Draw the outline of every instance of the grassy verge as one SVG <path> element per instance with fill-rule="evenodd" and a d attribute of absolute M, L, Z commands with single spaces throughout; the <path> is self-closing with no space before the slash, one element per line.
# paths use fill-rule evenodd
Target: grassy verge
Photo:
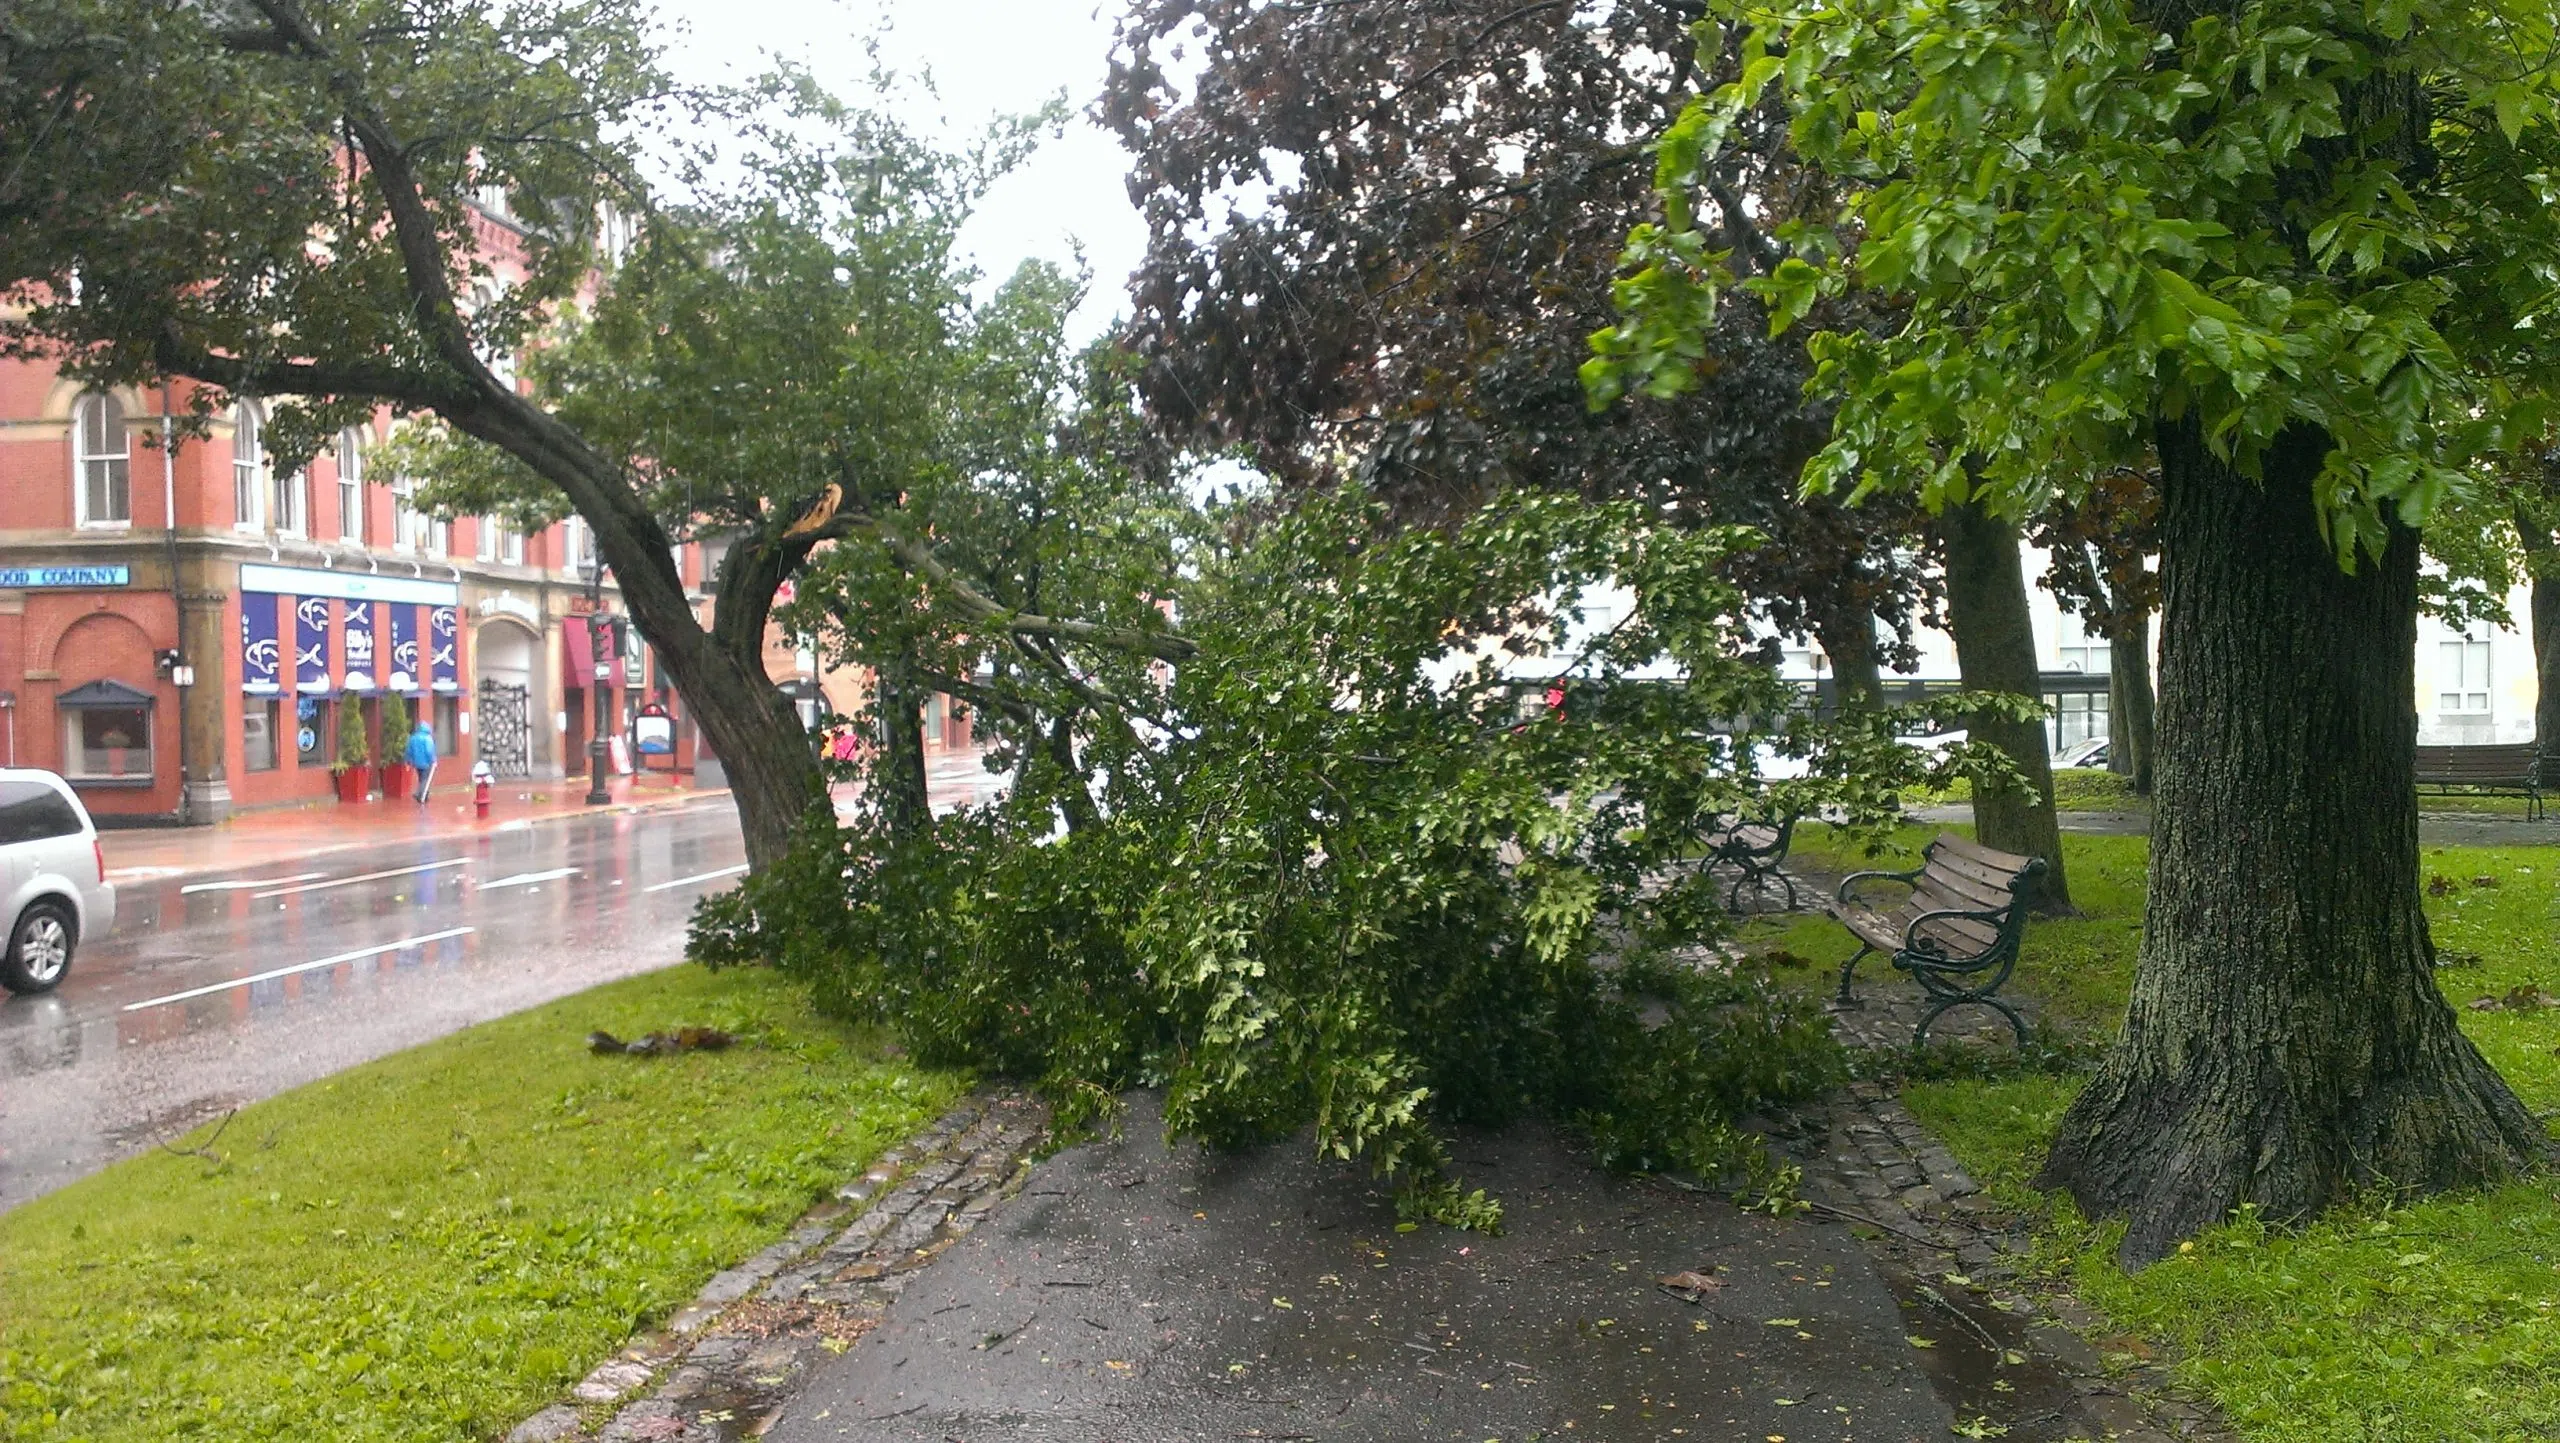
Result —
<path fill-rule="evenodd" d="M 825 1188 L 945 1108 L 960 1082 L 890 1062 L 875 1043 L 815 1016 L 795 989 L 771 974 L 683 968 L 615 984 L 443 1039 L 242 1110 L 203 1157 L 150 1153 L 0 1217 L 0 1440 L 487 1440 L 549 1401 L 631 1334 L 686 1301 L 712 1273 L 777 1237 Z M 662 1058 L 592 1057 L 581 1041 L 592 1027 L 628 1036 L 682 1024 L 721 1026 L 743 1039 L 730 1050 Z M 179 1145 L 204 1146 L 209 1127 Z"/>
<path fill-rule="evenodd" d="M 2062 811 L 2147 811 L 2150 799 L 2134 793 L 2129 778 L 2104 769 L 2065 768 L 2054 771 L 2056 808 Z M 1906 799 L 1916 806 L 1970 801 L 1970 783 L 1961 778 L 1943 792 L 1913 791 Z"/>
<path fill-rule="evenodd" d="M 2378 1196 L 2300 1229 L 2276 1229 L 2246 1217 L 2201 1237 L 2193 1249 L 2131 1276 L 2112 1262 L 2116 1231 L 2029 1187 L 2052 1129 L 2080 1082 L 2071 1076 L 1913 1082 L 1903 1099 L 2002 1200 L 2043 1219 L 2043 1263 L 2121 1327 L 2174 1342 L 2187 1380 L 2213 1396 L 2254 1443 L 2493 1443 L 2560 1436 L 2560 1203 L 2550 1177 L 2402 1206 Z M 2560 993 L 2560 934 L 2550 924 L 2560 850 L 2429 848 L 2421 860 L 2434 883 L 2426 906 L 2444 965 L 2438 979 L 2469 1034 L 2536 1113 L 2560 1111 L 2560 1011 L 2479 1012 L 2464 1004 L 2526 986 Z M 2129 984 L 2138 931 L 2144 845 L 2141 838 L 2068 836 L 2065 853 L 2084 918 L 2035 926 L 2015 985 L 2038 996 L 2051 1019 L 2101 1038 L 2114 1031 Z M 1849 950 L 1828 922 L 1802 922 L 1761 936 L 1761 947 L 1835 961 Z M 1916 849 L 1916 830 L 1895 840 Z"/>

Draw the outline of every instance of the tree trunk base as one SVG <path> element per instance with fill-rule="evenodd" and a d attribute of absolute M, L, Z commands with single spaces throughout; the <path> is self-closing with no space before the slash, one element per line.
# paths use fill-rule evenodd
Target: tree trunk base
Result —
<path fill-rule="evenodd" d="M 2302 1218 L 2368 1187 L 2420 1192 L 2496 1182 L 2550 1153 L 2541 1128 L 2467 1038 L 2440 991 L 2420 890 L 2414 763 L 2418 535 L 2393 524 L 2384 551 L 2343 570 L 2320 528 L 2313 496 L 2330 441 L 2305 428 L 2281 436 L 2254 478 L 2236 474 L 2209 450 L 2191 419 L 2155 425 L 2163 478 L 2163 638 L 2155 805 L 2143 938 L 2124 1026 L 2104 1065 L 2064 1118 L 2040 1181 L 2069 1191 L 2090 1214 L 2127 1219 L 2122 1260 L 2138 1267 L 2246 1205 L 2277 1221 Z"/>
<path fill-rule="evenodd" d="M 2038 1184 L 2067 1189 L 2085 1213 L 2128 1222 L 2118 1258 L 2126 1267 L 2138 1267 L 2172 1253 L 2180 1240 L 2224 1221 L 2244 1205 L 2279 1223 L 2306 1218 L 2356 1190 L 2378 1188 L 2411 1195 L 2494 1183 L 2552 1156 L 2544 1132 L 2446 1013 L 2441 1035 L 2426 1038 L 2395 1074 L 2363 1078 L 2360 1093 L 2339 1107 L 2333 1098 L 2299 1098 L 2292 1080 L 2262 1054 L 2210 1060 L 2169 1086 L 2136 1067 L 2106 1067 L 2075 1103 Z"/>

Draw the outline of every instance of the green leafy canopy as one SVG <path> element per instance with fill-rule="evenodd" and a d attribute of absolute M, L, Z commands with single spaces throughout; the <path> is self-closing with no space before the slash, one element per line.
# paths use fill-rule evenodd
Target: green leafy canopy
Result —
<path fill-rule="evenodd" d="M 2343 565 L 2382 545 L 2386 516 L 2418 525 L 2466 482 L 2472 459 L 2537 431 L 2551 376 L 2560 268 L 2553 12 L 2535 0 L 2263 0 L 2226 6 L 1869 0 L 1772 8 L 1724 0 L 1701 32 L 1704 47 L 1738 35 L 1738 77 L 1689 105 L 1658 151 L 1667 220 L 1631 237 L 1619 325 L 1598 333 L 1586 378 L 1597 402 L 1633 385 L 1671 395 L 1687 384 L 1687 351 L 1731 276 L 1702 240 L 1687 197 L 1743 112 L 1776 86 L 1792 108 L 1791 142 L 1808 162 L 1858 184 L 1840 212 L 1791 222 L 1796 257 L 1750 285 L 1786 325 L 1853 285 L 1891 295 L 1906 311 L 1892 330 L 1816 335 L 1814 388 L 1841 402 L 1833 440 L 1805 472 L 1812 489 L 1913 490 L 1931 504 L 1986 489 L 2004 509 L 2030 510 L 2053 484 L 2137 459 L 2154 417 L 2197 416 L 2210 443 L 2245 474 L 2288 427 L 2316 427 L 2335 440 L 2319 488 L 2322 516 Z M 2374 101 L 2415 91 L 2428 101 L 2424 134 L 2406 134 L 2408 107 Z"/>

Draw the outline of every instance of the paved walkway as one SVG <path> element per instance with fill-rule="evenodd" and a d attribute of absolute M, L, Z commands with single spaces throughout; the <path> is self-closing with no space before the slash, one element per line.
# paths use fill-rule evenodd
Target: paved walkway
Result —
<path fill-rule="evenodd" d="M 2560 847 L 2560 820 L 2533 821 L 2517 816 L 2455 812 L 2420 812 L 2420 842 L 2423 847 Z M 2147 835 L 2152 821 L 2149 811 L 2060 812 L 2057 819 L 2063 831 L 2120 835 Z M 1907 815 L 1915 821 L 1934 824 L 1970 824 L 1974 818 L 1970 804 L 1959 803 L 1908 809 Z"/>
<path fill-rule="evenodd" d="M 490 815 L 477 816 L 468 785 L 440 789 L 425 806 L 394 798 L 351 804 L 332 801 L 239 814 L 216 826 L 115 830 L 101 833 L 109 880 L 122 884 L 257 867 L 398 841 L 443 841 L 526 827 L 547 821 L 587 815 L 644 813 L 666 808 L 727 801 L 727 789 L 692 787 L 689 777 L 660 773 L 609 778 L 610 805 L 589 805 L 585 776 L 555 781 L 514 781 L 494 785 Z M 989 799 L 1005 786 L 1006 776 L 986 771 L 980 751 L 935 755 L 928 768 L 929 791 L 936 811 Z M 849 809 L 855 789 L 841 786 L 835 793 L 839 813 Z"/>
<path fill-rule="evenodd" d="M 1120 1138 L 1073 1148 L 1040 1165 L 1021 1194 L 910 1284 L 874 1335 L 817 1368 L 765 1437 L 779 1443 L 998 1443 L 1002 1440 L 1167 1443 L 1204 1439 L 1399 1440 L 1660 1439 L 1944 1440 L 1954 1419 L 1921 1368 L 1895 1303 L 1846 1229 L 1760 1216 L 1664 1183 L 1607 1179 L 1552 1130 L 1529 1126 L 1458 1141 L 1459 1171 L 1505 1200 L 1507 1231 L 1495 1238 L 1434 1227 L 1399 1232 L 1391 1201 L 1363 1169 L 1318 1159 L 1303 1140 L 1228 1157 L 1166 1143 L 1153 1099 L 1135 1097 Z M 1694 1303 L 1655 1280 L 1691 1270 L 1715 1281 Z"/>
<path fill-rule="evenodd" d="M 606 812 L 642 812 L 727 798 L 726 789 L 697 789 L 660 775 L 611 779 L 612 806 L 588 806 L 586 781 L 504 783 L 494 787 L 491 812 L 486 819 L 476 816 L 468 788 L 438 791 L 425 806 L 395 798 L 350 805 L 332 800 L 317 805 L 247 812 L 210 827 L 115 830 L 100 833 L 110 881 L 127 883 L 254 867 L 405 840 L 435 841 L 524 827 L 548 820 Z"/>

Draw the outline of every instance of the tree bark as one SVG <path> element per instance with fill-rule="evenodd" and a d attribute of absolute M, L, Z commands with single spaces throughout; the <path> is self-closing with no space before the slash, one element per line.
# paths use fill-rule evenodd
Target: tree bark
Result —
<path fill-rule="evenodd" d="M 2037 700 L 2042 689 L 2017 528 L 1969 502 L 1947 507 L 1936 523 L 1944 549 L 1949 625 L 1957 651 L 1960 676 L 1968 691 L 2008 693 Z M 2054 805 L 2050 756 L 2043 720 L 2013 721 L 1978 712 L 1968 723 L 1969 736 L 2004 751 L 2027 781 L 2025 789 L 1976 783 L 1973 802 L 1978 840 L 1987 846 L 2045 859 L 2047 866 L 2039 909 L 2068 912 L 2071 902 Z"/>
<path fill-rule="evenodd" d="M 2560 540 L 2520 506 L 2514 520 L 2527 560 L 2530 577 L 2530 628 L 2536 663 L 2535 739 L 2542 756 L 2560 755 Z M 2545 776 L 2545 785 L 2560 781 L 2560 776 Z"/>
<path fill-rule="evenodd" d="M 2145 928 L 2126 1023 L 2105 1063 L 2065 1116 L 2042 1175 L 2093 1214 L 2128 1218 L 2122 1259 L 2138 1267 L 2246 1203 L 2279 1220 L 2305 1216 L 2370 1183 L 2429 1190 L 2494 1181 L 2548 1152 L 2539 1126 L 2461 1032 L 2433 979 L 2434 952 L 2420 904 L 2413 747 L 2418 535 L 2393 524 L 2386 553 L 2343 571 L 2316 523 L 2312 489 L 2330 442 L 2303 427 L 2280 436 L 2256 481 L 2238 475 L 2207 451 L 2194 421 L 2162 421 L 2164 633 L 2157 790 Z"/>
<path fill-rule="evenodd" d="M 760 872 L 786 854 L 799 821 L 823 794 L 823 776 L 798 718 L 763 667 L 764 631 L 778 585 L 806 553 L 807 543 L 745 537 L 732 546 L 717 587 L 713 627 L 704 629 L 674 569 L 664 529 L 615 468 L 564 425 L 512 391 L 448 404 L 440 412 L 455 428 L 506 451 L 561 488 L 589 525 L 633 622 L 651 646 L 724 765 L 750 865 Z"/>
<path fill-rule="evenodd" d="M 1875 636 L 1876 619 L 1873 612 L 1859 606 L 1845 616 L 1829 617 L 1815 625 L 1816 637 L 1830 663 L 1834 679 L 1834 705 L 1842 712 L 1878 709 L 1883 703 L 1879 649 Z"/>
<path fill-rule="evenodd" d="M 2151 670 L 2151 627 L 2148 613 L 2120 620 L 2109 636 L 2111 660 L 2110 691 L 2110 770 L 2127 777 L 2136 795 L 2149 796 L 2154 787 L 2155 695 Z"/>
<path fill-rule="evenodd" d="M 904 837 L 930 830 L 932 823 L 920 711 L 928 695 L 909 664 L 892 662 L 878 667 L 874 703 L 882 731 L 883 761 L 878 773 L 883 813 L 893 834 Z"/>

